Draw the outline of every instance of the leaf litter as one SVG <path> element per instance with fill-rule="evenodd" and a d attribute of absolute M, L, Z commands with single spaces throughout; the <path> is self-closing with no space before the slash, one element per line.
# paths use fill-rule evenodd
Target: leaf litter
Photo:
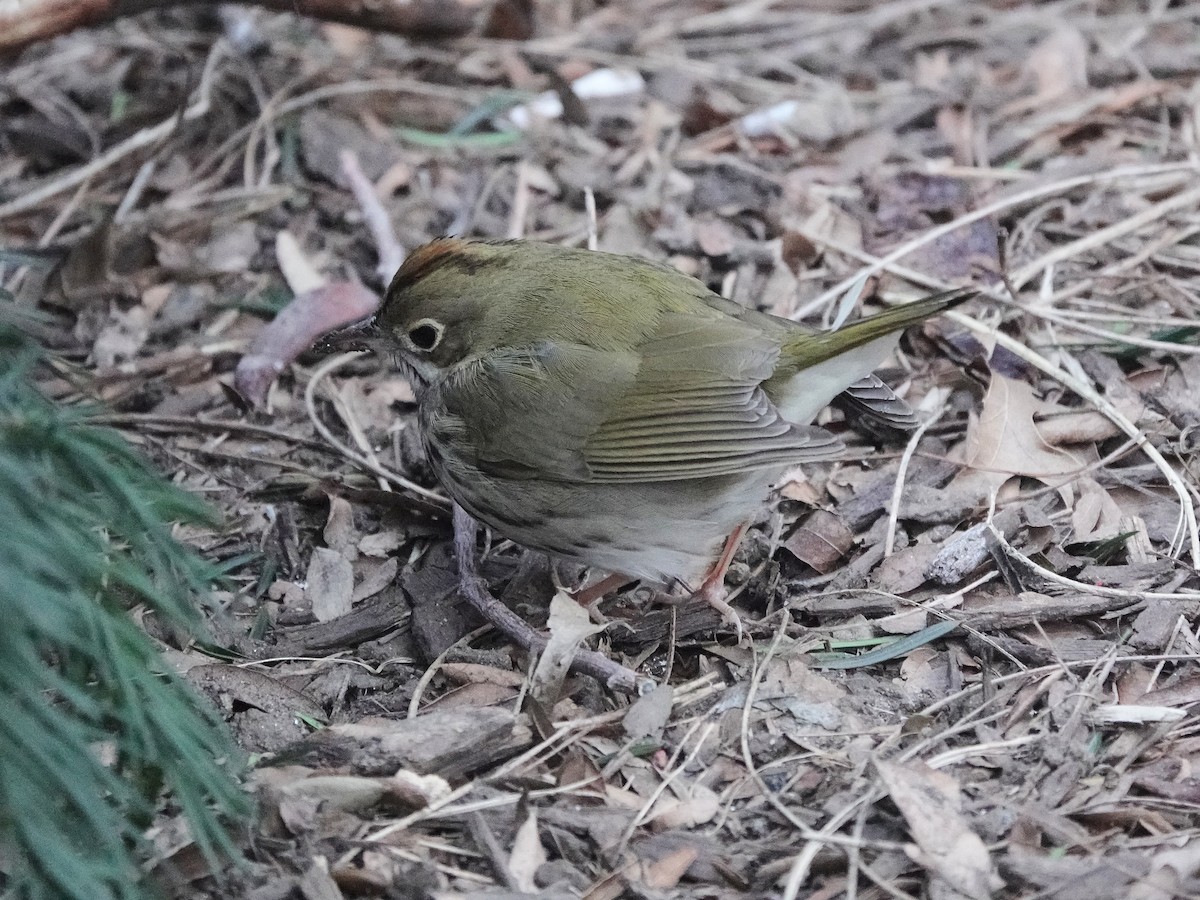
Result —
<path fill-rule="evenodd" d="M 1095 4 L 1085 19 L 1070 5 L 780 3 L 539 5 L 530 40 L 421 43 L 256 10 L 234 20 L 175 10 L 144 14 L 27 49 L 0 79 L 0 284 L 20 303 L 48 311 L 60 364 L 45 373 L 43 390 L 62 401 L 92 400 L 165 471 L 224 511 L 224 528 L 181 535 L 228 571 L 211 637 L 222 659 L 172 652 L 256 759 L 251 784 L 264 810 L 242 866 L 219 879 L 202 867 L 173 889 L 180 898 L 389 896 L 1166 897 L 1200 893 L 1195 827 L 1200 594 L 1194 559 L 1200 415 L 1200 194 L 1195 187 L 1196 11 L 1186 4 Z M 844 461 L 791 474 L 742 545 L 728 581 L 751 642 L 740 646 L 719 618 L 691 604 L 654 609 L 634 587 L 601 604 L 604 626 L 554 609 L 577 574 L 494 539 L 480 570 L 501 601 L 552 638 L 537 660 L 485 631 L 456 595 L 447 510 L 415 438 L 414 397 L 385 358 L 312 354 L 316 338 L 371 313 L 404 249 L 445 233 L 587 243 L 664 260 L 738 301 L 817 325 L 949 284 L 974 283 L 986 297 L 909 333 L 882 373 L 916 407 L 928 396 L 941 411 L 902 461 L 905 437 L 861 431 L 835 410 L 823 422 L 851 446 Z M 565 668 L 582 647 L 596 648 L 661 685 L 643 697 L 623 697 Z"/>

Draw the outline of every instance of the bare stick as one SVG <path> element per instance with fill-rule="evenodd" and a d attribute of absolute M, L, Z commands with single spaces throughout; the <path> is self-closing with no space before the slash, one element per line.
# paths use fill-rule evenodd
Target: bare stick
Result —
<path fill-rule="evenodd" d="M 541 653 L 547 645 L 547 638 L 497 600 L 478 573 L 475 555 L 476 521 L 456 503 L 453 517 L 455 550 L 461 591 L 473 608 L 489 623 L 528 652 Z M 571 665 L 573 671 L 596 678 L 612 689 L 636 695 L 654 686 L 652 682 L 598 652 L 582 649 L 576 653 Z"/>
<path fill-rule="evenodd" d="M 387 31 L 420 38 L 446 38 L 466 35 L 479 25 L 489 5 L 478 0 L 378 0 L 368 3 L 357 0 L 246 0 L 249 4 L 375 30 Z M 13 51 L 68 31 L 151 9 L 192 5 L 199 0 L 27 0 L 0 7 L 0 52 Z"/>
<path fill-rule="evenodd" d="M 354 150 L 342 149 L 340 156 L 342 169 L 360 209 L 377 248 L 378 260 L 376 271 L 385 289 L 403 262 L 406 254 L 395 233 L 390 216 L 381 201 L 373 183 L 364 174 Z"/>

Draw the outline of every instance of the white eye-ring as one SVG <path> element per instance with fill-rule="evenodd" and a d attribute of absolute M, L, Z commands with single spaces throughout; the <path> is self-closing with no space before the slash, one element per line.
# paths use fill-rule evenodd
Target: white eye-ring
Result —
<path fill-rule="evenodd" d="M 409 340 L 415 349 L 422 352 L 430 352 L 438 346 L 444 334 L 445 326 L 434 319 L 420 319 L 410 327 L 407 333 Z"/>

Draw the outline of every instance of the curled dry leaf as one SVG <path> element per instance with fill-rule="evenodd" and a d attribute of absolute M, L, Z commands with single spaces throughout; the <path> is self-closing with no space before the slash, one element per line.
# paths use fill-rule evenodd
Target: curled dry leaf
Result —
<path fill-rule="evenodd" d="M 516 889 L 528 893 L 536 893 L 538 889 L 535 878 L 537 870 L 549 859 L 540 840 L 535 809 L 531 808 L 528 815 L 517 831 L 507 866 Z"/>
<path fill-rule="evenodd" d="M 400 531 L 389 530 L 366 535 L 358 542 L 358 551 L 366 556 L 375 557 L 383 557 L 399 548 L 404 541 L 404 536 Z"/>
<path fill-rule="evenodd" d="M 449 662 L 441 664 L 440 673 L 456 684 L 496 684 L 514 690 L 519 689 L 524 681 L 524 676 L 519 672 L 504 669 L 494 666 L 475 663 Z"/>
<path fill-rule="evenodd" d="M 688 828 L 704 824 L 712 820 L 720 809 L 721 804 L 720 797 L 711 789 L 698 783 L 678 778 L 672 784 L 676 797 L 662 796 L 653 805 L 649 818 L 656 829 Z"/>
<path fill-rule="evenodd" d="M 415 809 L 424 808 L 448 796 L 452 789 L 449 783 L 439 775 L 423 775 L 401 768 L 385 784 L 388 798 L 399 805 Z"/>
<path fill-rule="evenodd" d="M 592 622 L 586 610 L 565 593 L 560 592 L 551 600 L 548 627 L 551 636 L 539 659 L 532 678 L 531 694 L 549 709 L 557 702 L 561 694 L 561 690 L 572 660 L 581 643 L 604 628 Z"/>
<path fill-rule="evenodd" d="M 256 337 L 249 351 L 237 365 L 234 386 L 241 396 L 254 407 L 262 404 L 273 381 L 296 358 L 311 347 L 322 336 L 372 315 L 379 306 L 379 298 L 361 284 L 350 282 L 334 282 L 314 289 L 298 296 L 282 310 Z"/>

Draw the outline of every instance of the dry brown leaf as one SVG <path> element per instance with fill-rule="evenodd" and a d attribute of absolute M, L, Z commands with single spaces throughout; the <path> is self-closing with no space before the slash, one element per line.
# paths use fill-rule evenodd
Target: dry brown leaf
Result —
<path fill-rule="evenodd" d="M 853 534 L 838 515 L 822 510 L 817 510 L 797 529 L 784 545 L 795 557 L 822 574 L 832 571 L 853 543 Z"/>
<path fill-rule="evenodd" d="M 509 703 L 519 690 L 501 683 L 485 682 L 471 682 L 440 696 L 425 707 L 426 710 L 451 711 L 470 711 Z"/>
<path fill-rule="evenodd" d="M 1067 451 L 1051 446 L 1041 435 L 1033 417 L 1044 406 L 1027 383 L 993 374 L 980 414 L 969 423 L 965 447 L 965 462 L 976 469 L 995 487 L 1015 474 L 1047 480 L 1059 480 L 1062 476 L 1077 473 L 1087 461 Z"/>
<path fill-rule="evenodd" d="M 787 472 L 781 481 L 780 494 L 787 499 L 795 500 L 810 506 L 816 506 L 827 499 L 824 492 L 797 467 Z"/>
<path fill-rule="evenodd" d="M 548 625 L 550 636 L 546 647 L 540 656 L 532 677 L 531 694 L 549 709 L 557 702 L 572 659 L 581 643 L 604 628 L 593 623 L 585 609 L 568 595 L 560 591 L 551 601 Z"/>
<path fill-rule="evenodd" d="M 676 887 L 684 875 L 699 856 L 698 848 L 685 845 L 653 862 L 643 864 L 641 879 L 646 886 L 658 890 L 668 890 Z"/>
<path fill-rule="evenodd" d="M 974 900 L 988 900 L 1003 884 L 995 872 L 987 849 L 962 814 L 959 785 L 955 779 L 918 761 L 901 764 L 877 760 L 876 765 L 885 788 L 905 819 L 917 846 L 910 854 L 956 895 Z"/>
<path fill-rule="evenodd" d="M 251 404 L 256 406 L 264 402 L 270 386 L 281 372 L 320 337 L 371 315 L 379 305 L 379 297 L 357 282 L 334 282 L 298 295 L 255 338 L 249 351 L 239 362 L 235 372 L 235 389 Z"/>
<path fill-rule="evenodd" d="M 653 805 L 647 818 L 657 829 L 687 828 L 701 825 L 711 821 L 720 809 L 721 805 L 720 797 L 711 789 L 703 785 L 677 777 L 670 785 L 676 796 L 662 795 Z"/>
<path fill-rule="evenodd" d="M 531 807 L 528 815 L 517 831 L 507 866 L 517 890 L 532 894 L 538 891 L 535 877 L 538 868 L 548 860 L 548 856 L 540 840 L 535 809 Z"/>
<path fill-rule="evenodd" d="M 458 684 L 496 684 L 515 690 L 521 687 L 525 679 L 522 673 L 493 666 L 474 663 L 448 662 L 441 665 L 440 672 L 448 678 Z"/>
<path fill-rule="evenodd" d="M 941 549 L 939 545 L 928 543 L 917 543 L 896 552 L 885 558 L 871 574 L 871 585 L 893 594 L 905 594 L 922 586 L 926 580 L 926 571 Z"/>
<path fill-rule="evenodd" d="M 638 698 L 627 710 L 622 720 L 623 726 L 628 737 L 634 741 L 648 738 L 656 741 L 661 739 L 663 731 L 669 719 L 673 705 L 674 690 L 669 684 L 660 684 L 648 693 Z"/>
<path fill-rule="evenodd" d="M 1073 541 L 1093 541 L 1115 536 L 1120 532 L 1122 517 L 1121 509 L 1104 488 L 1091 478 L 1081 477 L 1073 483 L 1080 492 L 1072 510 L 1071 520 L 1073 531 Z"/>
<path fill-rule="evenodd" d="M 817 191 L 810 183 L 796 176 L 785 181 L 785 196 L 786 208 L 796 211 L 787 218 L 786 223 L 795 234 L 801 235 L 821 248 L 825 241 L 853 249 L 861 249 L 863 245 L 863 234 L 861 225 L 858 219 Z"/>
<path fill-rule="evenodd" d="M 803 697 L 806 701 L 838 703 L 846 696 L 846 689 L 835 681 L 811 669 L 801 659 L 790 658 L 774 660 L 765 671 L 756 694 L 756 703 L 782 698 Z"/>
<path fill-rule="evenodd" d="M 352 604 L 356 604 L 377 594 L 386 588 L 394 581 L 399 570 L 399 560 L 393 557 L 382 560 L 362 559 L 352 564 L 357 582 L 352 595 Z"/>
<path fill-rule="evenodd" d="M 908 654 L 900 665 L 900 676 L 904 686 L 915 695 L 945 696 L 950 691 L 949 670 L 945 657 L 932 647 L 920 647 Z"/>
<path fill-rule="evenodd" d="M 350 775 L 314 775 L 295 780 L 279 789 L 284 796 L 311 799 L 347 812 L 362 812 L 376 805 L 385 796 L 386 782 L 382 779 Z"/>
<path fill-rule="evenodd" d="M 329 495 L 330 509 L 323 532 L 323 537 L 327 547 L 340 553 L 352 562 L 356 559 L 358 535 L 354 525 L 352 505 L 344 498 L 336 495 Z"/>
<path fill-rule="evenodd" d="M 350 562 L 341 553 L 325 548 L 314 548 L 306 574 L 305 595 L 311 604 L 314 617 L 320 622 L 328 622 L 351 611 L 354 585 L 353 569 Z"/>

